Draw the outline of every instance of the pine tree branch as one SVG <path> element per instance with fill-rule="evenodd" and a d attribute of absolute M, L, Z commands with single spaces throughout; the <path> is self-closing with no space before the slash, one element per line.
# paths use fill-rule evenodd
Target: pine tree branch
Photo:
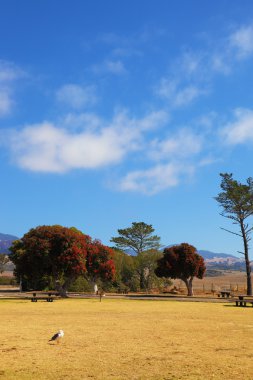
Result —
<path fill-rule="evenodd" d="M 225 231 L 238 236 L 242 237 L 242 235 L 238 233 L 236 233 L 234 232 L 221 227 L 219 227 L 223 230 L 225 230 Z"/>

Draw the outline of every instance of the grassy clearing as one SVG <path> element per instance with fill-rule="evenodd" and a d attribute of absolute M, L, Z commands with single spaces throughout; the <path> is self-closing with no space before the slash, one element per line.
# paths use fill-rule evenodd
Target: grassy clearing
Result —
<path fill-rule="evenodd" d="M 194 379 L 253 380 L 253 308 L 236 308 L 231 305 L 204 303 L 191 303 L 171 301 L 149 301 L 103 300 L 102 304 L 97 299 L 85 300 L 73 300 L 69 299 L 50 303 L 44 302 L 32 303 L 28 301 L 8 300 L 0 300 L 0 329 L 1 333 L 0 358 L 0 379 L 38 380 L 65 379 L 148 379 L 165 380 Z M 65 333 L 64 341 L 59 345 L 48 343 L 48 339 L 61 327 Z"/>

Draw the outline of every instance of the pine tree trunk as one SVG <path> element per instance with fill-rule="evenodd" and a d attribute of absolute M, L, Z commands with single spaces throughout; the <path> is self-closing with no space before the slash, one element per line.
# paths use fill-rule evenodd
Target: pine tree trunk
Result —
<path fill-rule="evenodd" d="M 240 220 L 240 225 L 243 239 L 244 247 L 245 264 L 246 268 L 247 282 L 247 295 L 252 295 L 252 288 L 251 271 L 251 267 L 249 257 L 248 240 L 246 235 L 245 228 L 243 221 L 244 220 Z"/>

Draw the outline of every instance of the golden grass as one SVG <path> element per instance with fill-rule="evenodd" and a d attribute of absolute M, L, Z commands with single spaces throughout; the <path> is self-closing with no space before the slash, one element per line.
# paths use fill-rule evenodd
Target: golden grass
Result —
<path fill-rule="evenodd" d="M 144 301 L 114 300 L 105 299 L 100 303 L 97 299 L 83 300 L 68 299 L 49 303 L 40 301 L 36 303 L 22 300 L 0 300 L 0 329 L 1 333 L 0 354 L 0 380 L 8 380 L 82 379 L 117 380 L 121 379 L 192 380 L 214 379 L 221 380 L 253 380 L 253 307 L 237 308 L 229 304 L 165 301 Z M 49 338 L 60 328 L 64 329 L 65 335 L 60 345 L 48 343 Z"/>
<path fill-rule="evenodd" d="M 222 275 L 220 275 L 213 277 L 205 277 L 201 280 L 194 277 L 193 286 L 194 292 L 196 295 L 205 293 L 206 294 L 211 293 L 212 288 L 217 291 L 223 288 L 227 288 L 227 289 L 231 288 L 235 293 L 238 291 L 238 293 L 246 293 L 246 285 L 247 281 L 245 272 L 235 271 L 224 271 Z M 186 294 L 186 288 L 183 282 L 179 280 L 173 280 L 174 285 L 182 289 Z M 252 280 L 253 282 L 253 275 Z"/>

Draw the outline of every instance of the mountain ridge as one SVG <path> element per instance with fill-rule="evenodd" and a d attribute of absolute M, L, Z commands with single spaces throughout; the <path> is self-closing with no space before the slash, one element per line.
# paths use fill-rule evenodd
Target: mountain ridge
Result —
<path fill-rule="evenodd" d="M 19 238 L 13 235 L 0 233 L 0 253 L 4 254 L 8 254 L 10 253 L 9 248 L 12 244 L 12 242 L 18 239 L 20 239 Z"/>

